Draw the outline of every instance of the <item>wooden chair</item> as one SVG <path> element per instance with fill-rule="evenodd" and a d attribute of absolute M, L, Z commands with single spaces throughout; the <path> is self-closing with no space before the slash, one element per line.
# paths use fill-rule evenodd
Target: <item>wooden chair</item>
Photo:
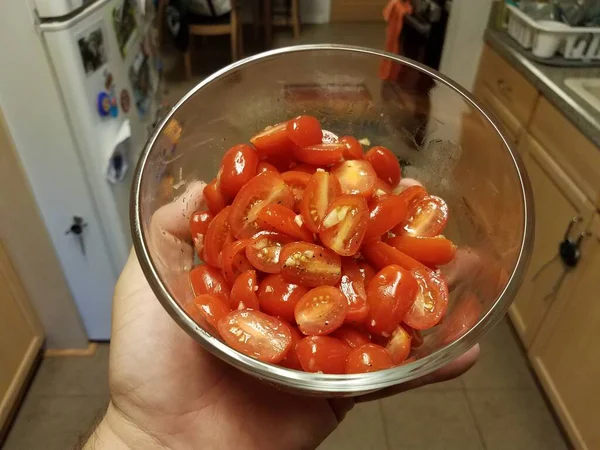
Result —
<path fill-rule="evenodd" d="M 272 29 L 273 25 L 280 26 L 288 26 L 292 27 L 293 37 L 297 39 L 300 35 L 300 29 L 301 23 L 299 5 L 299 0 L 287 0 L 286 3 L 287 10 L 286 15 L 282 17 L 278 16 L 273 19 L 272 8 L 272 0 L 262 0 L 263 18 L 265 30 L 265 45 L 268 49 L 271 45 L 272 39 Z"/>

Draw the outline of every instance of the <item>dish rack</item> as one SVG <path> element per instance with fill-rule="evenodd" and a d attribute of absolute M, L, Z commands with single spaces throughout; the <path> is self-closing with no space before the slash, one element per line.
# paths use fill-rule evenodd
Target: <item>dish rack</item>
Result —
<path fill-rule="evenodd" d="M 517 7 L 507 4 L 509 15 L 507 33 L 524 48 L 531 51 L 536 56 L 542 58 L 552 58 L 558 51 L 566 59 L 583 61 L 600 60 L 600 27 L 572 27 L 561 22 L 543 21 L 535 21 Z"/>

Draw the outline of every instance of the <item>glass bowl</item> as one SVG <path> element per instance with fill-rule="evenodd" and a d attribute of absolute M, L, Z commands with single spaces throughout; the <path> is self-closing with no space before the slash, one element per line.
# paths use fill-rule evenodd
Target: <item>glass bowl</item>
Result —
<path fill-rule="evenodd" d="M 232 64 L 200 82 L 173 107 L 152 134 L 137 165 L 132 191 L 131 218 L 134 246 L 144 272 L 159 301 L 176 322 L 208 351 L 248 374 L 285 389 L 315 395 L 358 395 L 409 381 L 441 367 L 469 349 L 504 316 L 522 280 L 532 247 L 534 223 L 531 190 L 523 165 L 489 114 L 462 88 L 439 73 L 409 59 L 371 49 L 328 44 L 285 48 L 263 53 Z M 423 345 L 416 349 L 414 360 L 388 370 L 356 375 L 334 375 L 300 372 L 258 361 L 227 346 L 210 329 L 195 322 L 184 310 L 193 298 L 187 275 L 194 263 L 192 251 L 153 237 L 155 211 L 176 199 L 186 202 L 186 190 L 198 180 L 210 180 L 216 176 L 223 153 L 234 144 L 242 143 L 267 126 L 304 114 L 317 116 L 324 128 L 338 135 L 351 135 L 392 149 L 401 161 L 404 176 L 418 179 L 430 192 L 447 200 L 451 215 L 445 234 L 459 246 L 454 262 L 441 268 L 452 288 L 448 312 L 442 323 L 425 333 Z M 189 240 L 186 221 L 177 232 Z M 395 82 L 384 79 L 384 73 L 396 73 Z"/>

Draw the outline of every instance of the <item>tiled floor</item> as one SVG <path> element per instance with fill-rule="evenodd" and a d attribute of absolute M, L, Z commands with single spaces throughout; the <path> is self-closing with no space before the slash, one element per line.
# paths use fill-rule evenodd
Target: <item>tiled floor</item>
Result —
<path fill-rule="evenodd" d="M 438 449 L 542 450 L 565 449 L 567 446 L 529 370 L 528 364 L 507 321 L 499 324 L 483 341 L 480 360 L 474 368 L 460 379 L 423 388 L 380 401 L 357 406 L 335 432 L 319 447 L 323 450 L 416 449 L 431 450 Z M 107 369 L 108 345 L 101 345 L 96 355 L 89 358 L 51 358 L 43 361 L 5 444 L 5 450 L 68 450 L 103 412 L 108 401 Z M 274 46 L 326 42 L 381 47 L 384 37 L 383 25 L 376 24 L 345 24 L 326 26 L 306 26 L 299 41 L 292 40 L 289 32 L 284 31 L 275 35 Z M 174 102 L 205 75 L 227 62 L 227 42 L 216 39 L 217 48 L 222 43 L 225 57 L 204 57 L 202 48 L 195 54 L 194 65 L 197 77 L 189 81 L 181 79 L 181 56 L 167 58 L 168 76 L 168 100 Z"/>

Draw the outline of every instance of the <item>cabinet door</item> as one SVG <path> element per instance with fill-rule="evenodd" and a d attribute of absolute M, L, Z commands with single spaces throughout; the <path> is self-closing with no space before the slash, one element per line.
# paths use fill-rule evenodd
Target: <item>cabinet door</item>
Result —
<path fill-rule="evenodd" d="M 598 424 L 598 405 L 600 401 L 600 362 L 598 345 L 600 338 L 600 217 L 596 215 L 590 228 L 591 235 L 582 242 L 581 258 L 572 278 L 562 286 L 559 296 L 543 323 L 530 351 L 530 359 L 565 428 L 577 448 L 600 449 L 600 428 Z"/>
<path fill-rule="evenodd" d="M 512 112 L 494 95 L 492 91 L 479 80 L 478 80 L 473 92 L 476 98 L 488 108 L 497 120 L 502 128 L 502 130 L 513 143 L 517 142 L 522 132 L 522 126 Z"/>
<path fill-rule="evenodd" d="M 572 235 L 582 231 L 592 218 L 594 207 L 576 186 L 548 156 L 540 145 L 528 135 L 524 135 L 520 144 L 520 150 L 531 181 L 534 196 L 535 214 L 535 233 L 534 246 L 530 264 L 522 286 L 517 295 L 509 312 L 512 321 L 525 346 L 529 347 L 540 325 L 556 296 L 552 293 L 563 272 L 562 262 L 557 257 L 559 244 L 563 240 L 566 229 L 574 218 L 580 218 L 580 222 L 573 227 Z M 572 272 L 565 279 L 572 277 Z"/>

